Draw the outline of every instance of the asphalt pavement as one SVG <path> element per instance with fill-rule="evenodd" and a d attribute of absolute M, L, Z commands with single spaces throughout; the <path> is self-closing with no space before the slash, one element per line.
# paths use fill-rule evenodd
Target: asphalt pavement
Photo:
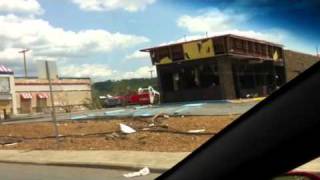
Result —
<path fill-rule="evenodd" d="M 101 169 L 91 168 L 75 167 L 57 166 L 35 165 L 24 164 L 6 163 L 0 163 L 0 179 L 7 180 L 92 180 L 130 180 L 128 179 L 137 180 L 147 180 L 154 179 L 161 174 L 157 173 L 152 173 L 148 175 L 139 177 L 129 178 L 124 177 L 123 174 L 131 172 L 131 171 L 112 169 Z"/>

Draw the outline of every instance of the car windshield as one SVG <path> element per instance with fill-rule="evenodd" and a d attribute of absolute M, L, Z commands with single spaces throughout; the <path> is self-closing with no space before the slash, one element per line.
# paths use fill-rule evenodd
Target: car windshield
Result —
<path fill-rule="evenodd" d="M 320 3 L 315 0 L 308 1 L 242 0 L 207 0 L 203 1 L 161 0 L 68 0 L 60 1 L 38 0 L 0 0 L 0 179 L 153 179 L 172 167 L 253 107 L 320 60 L 320 11 Z M 320 161 L 317 159 L 295 170 L 315 173 L 320 171 Z"/>

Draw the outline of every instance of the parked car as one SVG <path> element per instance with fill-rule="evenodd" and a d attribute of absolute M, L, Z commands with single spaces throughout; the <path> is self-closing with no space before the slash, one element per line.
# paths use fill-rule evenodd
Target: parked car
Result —
<path fill-rule="evenodd" d="M 124 105 L 125 101 L 126 101 L 126 97 L 124 96 L 115 96 L 107 95 L 104 101 L 104 107 L 114 107 Z"/>

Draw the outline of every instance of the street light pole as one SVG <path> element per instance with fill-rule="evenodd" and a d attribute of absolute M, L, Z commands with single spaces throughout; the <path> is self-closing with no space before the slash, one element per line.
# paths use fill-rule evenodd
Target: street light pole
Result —
<path fill-rule="evenodd" d="M 26 52 L 30 51 L 28 50 L 30 49 L 25 49 L 18 52 L 23 54 L 24 66 L 25 76 L 27 79 L 28 76 L 27 71 L 26 56 Z"/>

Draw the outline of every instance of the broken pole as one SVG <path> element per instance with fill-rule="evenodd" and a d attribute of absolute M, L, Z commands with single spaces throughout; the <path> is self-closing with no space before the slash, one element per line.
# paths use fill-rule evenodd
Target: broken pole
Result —
<path fill-rule="evenodd" d="M 56 115 L 54 100 L 52 89 L 52 84 L 51 80 L 49 67 L 48 62 L 49 61 L 45 61 L 45 65 L 47 78 L 49 83 L 49 89 L 51 102 L 51 106 L 52 110 L 51 108 L 52 121 L 54 125 L 55 134 L 56 138 L 56 141 L 59 148 L 59 133 L 57 124 Z"/>

